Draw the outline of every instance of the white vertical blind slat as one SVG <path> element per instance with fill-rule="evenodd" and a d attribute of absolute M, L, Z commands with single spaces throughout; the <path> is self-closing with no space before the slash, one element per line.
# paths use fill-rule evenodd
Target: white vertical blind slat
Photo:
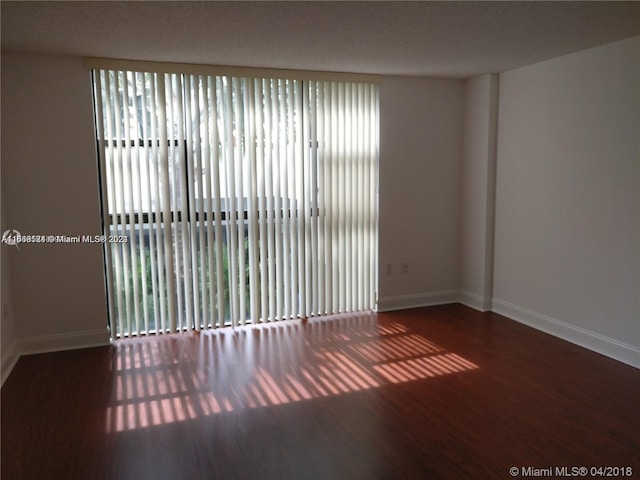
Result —
<path fill-rule="evenodd" d="M 136 128 L 136 135 L 132 135 L 132 152 L 136 152 L 131 165 L 134 174 L 132 178 L 134 188 L 134 195 L 137 200 L 132 204 L 132 208 L 135 212 L 136 217 L 135 226 L 137 230 L 137 245 L 135 249 L 135 255 L 139 260 L 140 281 L 139 290 L 139 296 L 134 297 L 142 301 L 142 312 L 138 311 L 136 315 L 136 331 L 140 331 L 141 327 L 146 331 L 148 330 L 149 319 L 149 315 L 147 275 L 147 258 L 146 254 L 142 199 L 143 193 L 143 182 L 145 178 L 144 164 L 146 163 L 146 150 L 140 143 L 143 137 L 143 132 L 140 131 L 139 105 L 142 101 L 141 95 L 139 94 L 138 85 L 140 78 L 140 74 L 132 71 L 130 85 L 134 102 L 132 106 L 133 118 L 133 128 Z M 141 312 L 142 318 L 139 317 Z"/>
<path fill-rule="evenodd" d="M 248 268 L 250 316 L 251 322 L 256 322 L 260 319 L 258 297 L 259 274 L 258 261 L 258 250 L 259 246 L 258 225 L 257 187 L 258 183 L 256 159 L 257 150 L 255 126 L 255 115 L 256 111 L 253 80 L 245 79 L 243 93 L 244 117 L 245 121 L 244 126 L 246 138 L 246 152 L 248 163 L 247 194 L 248 254 L 249 268 Z"/>
<path fill-rule="evenodd" d="M 350 139 L 349 146 L 350 156 L 349 160 L 350 180 L 350 190 L 351 196 L 350 203 L 352 212 L 349 224 L 350 240 L 351 272 L 351 276 L 355 281 L 350 281 L 351 295 L 351 311 L 356 311 L 360 310 L 358 303 L 358 295 L 361 279 L 357 276 L 358 268 L 358 223 L 359 213 L 358 170 L 359 161 L 358 140 L 358 95 L 357 84 L 351 84 L 350 87 L 351 92 L 350 97 L 351 101 L 350 114 Z"/>
<path fill-rule="evenodd" d="M 348 312 L 353 310 L 353 297 L 352 292 L 353 286 L 357 283 L 357 279 L 352 276 L 353 271 L 352 264 L 352 236 L 353 214 L 355 209 L 352 185 L 352 166 L 354 161 L 353 156 L 352 142 L 351 101 L 351 84 L 347 83 L 344 85 L 345 91 L 344 122 L 344 147 L 343 161 L 345 193 L 343 204 L 348 207 L 344 209 L 343 225 L 345 250 L 344 255 L 345 269 L 344 267 L 345 281 L 343 287 L 345 299 L 345 304 L 344 311 Z"/>
<path fill-rule="evenodd" d="M 335 282 L 333 294 L 334 296 L 334 311 L 339 312 L 344 312 L 344 237 L 343 218 L 344 214 L 342 206 L 344 205 L 344 165 L 343 161 L 344 149 L 344 123 L 343 119 L 344 111 L 344 92 L 342 84 L 333 82 L 332 87 L 334 91 L 335 107 L 335 148 L 336 154 L 334 164 L 335 193 L 334 210 L 334 240 L 333 244 L 334 256 L 334 272 Z"/>
<path fill-rule="evenodd" d="M 300 258 L 300 280 L 301 284 L 300 293 L 301 301 L 300 309 L 304 317 L 310 316 L 317 310 L 312 293 L 317 291 L 317 237 L 316 232 L 317 206 L 315 200 L 317 196 L 317 178 L 314 166 L 317 153 L 317 142 L 315 138 L 315 82 L 308 82 L 307 87 L 302 89 L 302 112 L 309 112 L 308 116 L 303 114 L 303 133 L 300 147 L 303 157 L 303 167 L 299 170 L 301 185 L 301 190 L 300 194 L 303 200 L 302 209 L 300 216 L 303 223 L 300 242 L 304 251 Z"/>
<path fill-rule="evenodd" d="M 156 95 L 158 80 L 158 74 L 151 74 L 149 85 L 150 123 L 150 137 L 152 141 L 151 152 L 152 163 L 150 163 L 149 168 L 152 176 L 153 186 L 149 191 L 153 198 L 150 206 L 154 219 L 150 221 L 150 235 L 155 243 L 155 250 L 151 247 L 152 266 L 154 262 L 159 267 L 151 273 L 157 280 L 157 308 L 155 318 L 155 331 L 164 331 L 167 320 L 166 296 L 167 294 L 164 265 L 165 259 L 165 248 L 163 232 L 161 181 L 161 161 L 160 152 L 162 151 L 160 143 L 161 141 L 158 128 L 159 109 Z"/>
<path fill-rule="evenodd" d="M 216 282 L 214 278 L 215 264 L 213 225 L 212 217 L 213 213 L 213 173 L 211 167 L 211 159 L 213 154 L 211 116 L 211 95 L 209 91 L 209 86 L 208 78 L 200 76 L 199 81 L 199 100 L 202 118 L 203 150 L 201 180 L 203 184 L 203 205 L 202 209 L 203 219 L 200 225 L 201 229 L 206 232 L 205 246 L 202 246 L 202 255 L 206 257 L 202 262 L 201 267 L 203 274 L 202 284 L 203 292 L 206 292 L 206 299 L 203 303 L 203 318 L 200 327 L 205 329 L 214 324 L 216 312 L 215 295 L 215 288 Z"/>
<path fill-rule="evenodd" d="M 305 245 L 309 243 L 306 239 L 307 220 L 309 208 L 308 197 L 305 193 L 305 187 L 304 182 L 305 170 L 308 176 L 309 148 L 308 125 L 308 115 L 301 115 L 308 106 L 304 101 L 304 90 L 301 82 L 295 82 L 295 98 L 296 130 L 294 155 L 293 159 L 295 170 L 295 238 L 297 254 L 297 261 L 295 271 L 297 275 L 297 296 L 294 308 L 296 315 L 303 317 L 308 317 L 306 291 L 307 278 L 305 274 L 306 257 L 305 252 Z M 302 132 L 300 132 L 300 116 L 303 117 Z"/>
<path fill-rule="evenodd" d="M 102 206 L 102 219 L 104 230 L 109 233 L 111 229 L 111 217 L 109 210 L 109 187 L 111 172 L 108 171 L 108 143 L 112 137 L 105 137 L 105 115 L 107 115 L 106 106 L 101 100 L 96 103 L 96 126 L 98 145 L 98 151 L 101 159 L 100 178 Z M 113 258 L 111 245 L 107 245 L 104 249 L 105 261 L 105 273 L 107 285 L 111 286 L 114 282 L 113 271 Z M 101 99 L 103 94 L 104 82 L 104 76 L 109 72 L 99 71 L 93 71 L 95 97 Z M 115 312 L 116 306 L 113 292 L 110 288 L 107 295 L 108 307 L 108 312 Z M 117 334 L 114 324 L 110 329 L 110 335 L 112 339 L 117 338 Z"/>
<path fill-rule="evenodd" d="M 265 121 L 264 128 L 266 137 L 265 185 L 266 183 L 267 233 L 268 273 L 268 288 L 265 293 L 269 299 L 269 312 L 267 320 L 272 321 L 276 319 L 277 300 L 275 295 L 276 285 L 276 262 L 274 230 L 276 222 L 274 208 L 274 189 L 273 185 L 274 167 L 273 156 L 274 158 L 275 140 L 273 137 L 272 130 L 274 121 L 273 114 L 273 80 L 265 80 L 264 85 L 265 93 L 264 97 L 265 105 Z"/>
<path fill-rule="evenodd" d="M 245 230 L 244 213 L 245 209 L 244 182 L 244 143 L 246 139 L 243 122 L 242 96 L 241 79 L 234 76 L 232 80 L 234 128 L 234 160 L 233 164 L 236 196 L 236 213 L 233 219 L 236 219 L 237 241 L 234 247 L 237 253 L 237 280 L 238 292 L 236 300 L 238 307 L 237 319 L 233 319 L 239 321 L 240 325 L 244 325 L 246 321 L 246 300 L 247 296 L 246 292 L 245 269 Z"/>
<path fill-rule="evenodd" d="M 357 194 L 358 208 L 357 231 L 357 245 L 358 259 L 357 272 L 363 272 L 366 267 L 364 247 L 364 240 L 365 236 L 364 229 L 365 207 L 366 203 L 364 197 L 366 191 L 364 185 L 364 178 L 365 170 L 364 163 L 365 159 L 364 154 L 364 92 L 363 85 L 358 84 L 357 109 L 357 172 L 356 176 L 357 180 Z M 359 277 L 360 281 L 358 289 L 358 297 L 357 310 L 359 311 L 365 308 L 365 302 L 364 298 L 365 292 L 365 283 L 362 277 Z"/>
<path fill-rule="evenodd" d="M 190 209 L 189 211 L 190 201 L 187 186 L 187 171 L 190 167 L 185 165 L 186 161 L 185 154 L 185 128 L 175 128 L 175 142 L 171 142 L 173 146 L 175 162 L 172 172 L 178 177 L 174 183 L 174 209 L 181 212 L 181 218 L 179 222 L 180 232 L 173 240 L 176 247 L 176 264 L 179 274 L 177 283 L 178 299 L 178 320 L 177 330 L 190 329 L 193 319 L 193 300 L 191 265 L 190 261 L 191 255 Z M 182 76 L 172 75 L 171 80 L 172 92 L 172 124 L 181 125 L 185 124 L 183 104 Z"/>
<path fill-rule="evenodd" d="M 176 196 L 179 187 L 180 177 L 179 166 L 176 161 L 176 133 L 172 127 L 175 123 L 174 102 L 174 84 L 172 75 L 165 75 L 164 89 L 162 93 L 165 104 L 166 125 L 162 125 L 167 137 L 166 147 L 168 156 L 162 158 L 167 164 L 162 166 L 166 171 L 167 178 L 166 184 L 169 208 L 167 214 L 172 228 L 170 235 L 166 235 L 165 240 L 169 242 L 167 248 L 171 253 L 171 259 L 175 280 L 173 275 L 167 277 L 167 282 L 173 286 L 173 297 L 174 303 L 173 318 L 167 328 L 171 333 L 175 333 L 181 327 L 183 315 L 182 300 L 184 286 L 180 280 L 183 276 L 182 265 L 181 242 L 182 238 L 181 217 Z"/>
<path fill-rule="evenodd" d="M 258 233 L 259 241 L 259 263 L 258 267 L 260 276 L 260 312 L 256 321 L 266 321 L 269 316 L 268 276 L 267 235 L 267 212 L 265 188 L 266 182 L 266 169 L 267 171 L 265 152 L 266 154 L 265 139 L 265 122 L 263 114 L 264 98 L 264 80 L 260 79 L 254 79 L 255 106 L 256 136 L 257 189 L 257 197 L 259 229 Z"/>
<path fill-rule="evenodd" d="M 369 172 L 370 168 L 369 159 L 371 152 L 370 148 L 371 136 L 368 128 L 364 128 L 364 141 L 365 155 L 363 181 L 365 194 L 363 195 L 369 200 L 368 193 L 372 188 L 371 179 Z M 371 233 L 372 217 L 372 211 L 370 207 L 370 201 L 365 201 L 364 210 L 364 223 L 365 237 L 368 239 Z M 370 97 L 370 88 L 365 84 L 363 98 L 365 106 L 365 110 L 370 112 L 371 108 Z M 371 241 L 365 240 L 363 249 L 365 257 L 365 261 L 370 258 L 372 254 L 371 249 Z M 365 285 L 369 285 L 370 281 L 371 271 L 366 264 L 363 274 L 363 281 Z M 370 294 L 367 288 L 365 288 L 365 303 L 370 301 Z M 367 122 L 368 118 L 362 121 Z"/>
<path fill-rule="evenodd" d="M 283 80 L 275 80 L 274 85 L 277 95 L 272 95 L 274 121 L 272 125 L 272 135 L 274 139 L 274 151 L 272 160 L 274 164 L 273 184 L 274 183 L 275 245 L 276 283 L 273 288 L 276 299 L 276 307 L 275 318 L 279 321 L 282 317 L 283 308 L 284 286 L 283 264 L 282 225 L 282 196 L 281 183 L 282 161 L 281 155 L 284 150 L 282 126 L 282 98 L 283 94 L 282 89 Z"/>
<path fill-rule="evenodd" d="M 197 108 L 193 107 L 194 102 L 192 76 L 185 76 L 185 83 L 183 108 L 181 112 L 185 126 L 185 135 L 178 144 L 185 146 L 181 151 L 185 157 L 186 168 L 181 176 L 182 198 L 186 198 L 188 202 L 186 220 L 182 222 L 183 230 L 188 232 L 183 239 L 184 263 L 185 305 L 187 313 L 185 329 L 189 330 L 193 329 L 199 314 L 200 293 L 199 284 L 197 249 L 197 219 L 196 186 L 192 183 L 199 183 L 196 176 L 198 159 L 199 139 L 194 137 L 199 135 L 199 122 L 196 130 L 193 116 L 197 114 Z M 187 181 L 188 177 L 192 179 L 188 187 Z M 184 88 L 180 88 L 181 93 Z"/>
<path fill-rule="evenodd" d="M 122 236 L 128 236 L 128 230 L 126 192 L 128 191 L 126 178 L 131 178 L 127 176 L 127 148 L 123 122 L 128 113 L 124 105 L 125 95 L 121 100 L 119 97 L 119 91 L 124 89 L 122 79 L 127 72 L 117 72 L 115 76 L 115 83 L 116 91 L 114 96 L 115 100 L 115 112 L 122 111 L 122 117 L 116 117 L 115 125 L 116 135 L 118 142 L 116 160 L 116 177 L 120 181 L 115 183 L 118 193 L 118 205 L 120 217 L 120 232 Z M 134 321 L 131 306 L 133 290 L 131 282 L 130 267 L 130 255 L 129 257 L 130 246 L 127 244 L 122 246 L 122 273 L 123 277 L 122 282 L 124 290 L 124 299 L 125 303 L 123 312 L 125 321 L 122 327 L 125 335 L 131 335 L 131 323 Z"/>
<path fill-rule="evenodd" d="M 222 142 L 224 154 L 222 159 L 223 163 L 222 178 L 227 193 L 226 197 L 221 198 L 224 202 L 225 206 L 224 210 L 226 219 L 225 226 L 227 253 L 228 278 L 227 283 L 230 298 L 229 313 L 235 326 L 237 311 L 237 302 L 235 301 L 237 288 L 236 271 L 236 252 L 234 246 L 237 242 L 235 214 L 235 195 L 233 171 L 233 144 L 234 140 L 233 136 L 231 110 L 232 107 L 231 86 L 227 84 L 228 79 L 223 76 L 221 84 L 222 134 Z"/>
<path fill-rule="evenodd" d="M 176 293 L 174 279 L 174 260 L 172 240 L 173 234 L 173 225 L 170 194 L 169 157 L 167 122 L 166 80 L 169 75 L 157 75 L 158 83 L 156 87 L 156 95 L 158 107 L 158 134 L 160 149 L 159 155 L 160 185 L 162 228 L 164 271 L 164 280 L 166 291 L 166 321 L 161 324 L 162 331 L 176 332 L 177 326 L 175 301 Z"/>
<path fill-rule="evenodd" d="M 319 161 L 323 163 L 324 167 L 325 183 L 325 196 L 324 200 L 325 212 L 324 218 L 325 222 L 325 240 L 324 244 L 325 248 L 324 256 L 325 274 L 325 303 L 323 313 L 333 312 L 337 311 L 334 304 L 333 285 L 337 284 L 334 274 L 333 246 L 334 240 L 333 236 L 334 228 L 332 216 L 335 203 L 335 191 L 331 189 L 333 184 L 337 186 L 334 176 L 334 164 L 332 152 L 336 152 L 334 121 L 335 103 L 330 82 L 324 82 L 325 93 L 324 98 L 325 103 L 323 108 L 325 112 L 325 135 L 322 139 L 324 146 L 323 156 Z"/>
<path fill-rule="evenodd" d="M 368 154 L 367 189 L 369 201 L 367 205 L 368 217 L 369 248 L 367 250 L 371 262 L 377 251 L 377 237 L 376 233 L 377 225 L 377 210 L 376 206 L 377 196 L 377 184 L 378 132 L 377 128 L 371 131 L 372 126 L 377 126 L 378 122 L 378 95 L 377 86 L 367 86 L 368 94 L 368 106 L 371 112 L 369 119 L 369 127 L 366 131 L 369 138 L 368 144 L 369 156 Z M 368 300 L 372 305 L 375 300 L 373 297 L 377 275 L 377 265 L 368 265 L 367 271 L 369 283 L 367 291 Z"/>
<path fill-rule="evenodd" d="M 205 160 L 208 150 L 207 128 L 202 129 L 202 124 L 206 125 L 206 112 L 204 98 L 202 94 L 202 77 L 193 75 L 191 79 L 192 105 L 193 109 L 192 116 L 193 131 L 195 145 L 193 178 L 196 183 L 197 189 L 195 193 L 196 197 L 196 219 L 192 222 L 196 227 L 196 232 L 198 237 L 197 248 L 197 262 L 193 267 L 196 273 L 196 283 L 199 300 L 196 304 L 196 311 L 194 315 L 194 330 L 200 330 L 210 316 L 208 295 L 209 291 L 206 279 L 208 260 L 206 256 L 206 234 L 207 230 L 206 219 L 205 199 L 207 194 L 207 183 L 204 178 L 205 166 Z"/>
<path fill-rule="evenodd" d="M 141 193 L 139 214 L 140 218 L 146 213 L 142 205 L 144 202 L 150 209 L 152 204 L 152 193 L 153 187 L 151 178 L 151 172 L 155 170 L 153 163 L 153 155 L 152 138 L 148 121 L 147 122 L 148 101 L 146 84 L 147 80 L 147 74 L 143 73 L 138 73 L 138 80 L 141 84 L 140 97 L 140 107 L 141 109 L 139 121 L 142 126 L 142 153 L 143 159 L 140 163 L 141 172 L 143 172 L 142 177 L 146 187 Z M 148 228 L 146 232 L 141 220 L 141 238 L 147 237 L 146 244 L 148 248 L 148 257 L 151 286 L 151 295 L 148 315 L 145 315 L 145 332 L 153 329 L 158 313 L 158 289 L 156 272 L 157 270 L 155 259 L 155 245 L 153 231 Z M 142 269 L 146 276 L 146 270 L 147 253 L 145 250 L 145 265 Z M 147 292 L 149 285 L 145 285 L 144 292 L 145 298 L 148 297 Z M 151 217 L 147 221 L 152 222 Z"/>
<path fill-rule="evenodd" d="M 297 260 L 297 250 L 294 243 L 292 219 L 294 205 L 294 201 L 292 180 L 294 176 L 293 156 L 295 151 L 293 128 L 294 124 L 293 115 L 293 102 L 294 96 L 292 91 L 293 85 L 291 79 L 285 82 L 286 101 L 283 106 L 285 114 L 286 125 L 284 129 L 286 133 L 285 137 L 286 152 L 283 152 L 284 163 L 281 172 L 281 176 L 283 184 L 283 204 L 282 208 L 283 224 L 284 266 L 285 286 L 284 290 L 285 296 L 283 318 L 290 318 L 293 314 L 293 303 L 295 296 L 295 264 Z"/>
<path fill-rule="evenodd" d="M 184 320 L 184 284 L 183 280 L 184 276 L 183 253 L 182 248 L 185 237 L 185 231 L 183 230 L 184 220 L 181 209 L 182 205 L 180 201 L 181 166 L 179 162 L 179 140 L 177 136 L 177 130 L 173 129 L 173 125 L 177 125 L 178 119 L 175 102 L 175 76 L 167 75 L 165 85 L 168 147 L 167 172 L 169 178 L 168 182 L 172 219 L 173 231 L 170 239 L 173 256 L 173 265 L 176 276 L 174 281 L 173 277 L 167 278 L 174 286 L 176 305 L 174 322 L 170 326 L 170 331 L 174 333 L 182 328 Z"/>
<path fill-rule="evenodd" d="M 339 223 L 340 217 L 340 128 L 339 120 L 340 114 L 339 89 L 337 85 L 330 83 L 331 97 L 331 152 L 329 162 L 331 169 L 331 181 L 329 185 L 331 192 L 330 224 L 331 224 L 330 258 L 328 260 L 331 267 L 332 280 L 331 287 L 331 312 L 340 312 L 340 252 L 341 248 L 340 235 L 340 227 Z"/>
<path fill-rule="evenodd" d="M 223 326 L 225 322 L 226 310 L 226 304 L 224 292 L 225 283 L 224 274 L 224 252 L 223 248 L 224 242 L 221 199 L 222 195 L 221 189 L 222 183 L 220 176 L 220 134 L 218 122 L 218 101 L 221 97 L 218 92 L 218 87 L 221 80 L 208 77 L 208 89 L 210 97 L 209 109 L 211 110 L 211 115 L 209 121 L 212 154 L 210 159 L 213 205 L 213 218 L 215 221 L 214 230 L 215 240 L 215 268 L 216 300 L 217 314 L 215 319 L 212 319 L 212 326 Z M 210 272 L 210 277 L 213 277 L 213 272 Z"/>
<path fill-rule="evenodd" d="M 315 137 L 311 140 L 315 142 L 316 147 L 313 151 L 314 155 L 312 168 L 317 172 L 317 226 L 318 230 L 316 248 L 317 253 L 313 260 L 316 265 L 318 271 L 317 280 L 317 286 L 314 313 L 319 315 L 327 311 L 325 300 L 327 288 L 325 281 L 326 251 L 327 240 L 325 219 L 327 210 L 326 205 L 326 188 L 325 183 L 327 162 L 318 160 L 325 157 L 326 145 L 326 137 L 325 128 L 326 124 L 325 105 L 325 90 L 322 82 L 316 82 L 314 91 L 317 91 L 317 109 Z"/>
<path fill-rule="evenodd" d="M 366 294 L 370 296 L 369 308 L 377 308 L 377 279 L 379 275 L 379 265 L 377 260 L 378 250 L 378 191 L 379 179 L 378 175 L 379 143 L 379 89 L 378 85 L 371 85 L 372 94 L 371 111 L 371 118 L 369 127 L 372 137 L 371 148 L 371 152 L 369 157 L 371 182 L 369 190 L 369 200 L 368 205 L 371 211 L 371 225 L 370 236 L 372 248 L 367 268 L 371 271 L 369 287 Z"/>

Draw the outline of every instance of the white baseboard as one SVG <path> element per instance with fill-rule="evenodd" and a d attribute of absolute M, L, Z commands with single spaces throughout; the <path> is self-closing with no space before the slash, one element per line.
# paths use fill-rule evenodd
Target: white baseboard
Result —
<path fill-rule="evenodd" d="M 486 312 L 491 310 L 492 303 L 490 298 L 486 298 L 476 294 L 466 291 L 459 291 L 459 302 L 469 307 L 482 312 Z"/>
<path fill-rule="evenodd" d="M 429 306 L 453 303 L 458 302 L 458 292 L 454 290 L 444 291 L 385 297 L 380 297 L 378 301 L 377 311 L 381 312 Z"/>
<path fill-rule="evenodd" d="M 18 340 L 20 351 L 22 355 L 68 350 L 110 345 L 110 335 L 106 328 L 103 330 L 98 330 L 82 332 L 76 332 L 64 334 L 47 335 L 22 338 Z"/>
<path fill-rule="evenodd" d="M 6 380 L 20 357 L 20 353 L 17 341 L 14 341 L 6 351 L 2 353 L 1 362 L 1 373 L 0 386 L 4 384 L 5 380 Z"/>
<path fill-rule="evenodd" d="M 492 303 L 492 311 L 524 324 L 614 359 L 640 369 L 640 348 L 617 340 L 536 312 L 499 299 L 493 298 Z"/>

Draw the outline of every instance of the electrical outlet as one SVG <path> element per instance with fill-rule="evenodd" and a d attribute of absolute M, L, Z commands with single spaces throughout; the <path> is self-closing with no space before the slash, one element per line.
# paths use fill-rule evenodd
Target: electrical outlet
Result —
<path fill-rule="evenodd" d="M 404 274 L 408 273 L 408 262 L 403 262 L 401 265 L 401 272 Z"/>

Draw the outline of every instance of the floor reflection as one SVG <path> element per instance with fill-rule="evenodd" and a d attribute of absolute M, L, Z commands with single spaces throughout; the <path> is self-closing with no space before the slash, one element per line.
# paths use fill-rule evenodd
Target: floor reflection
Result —
<path fill-rule="evenodd" d="M 317 318 L 306 322 L 290 321 L 182 334 L 117 341 L 113 367 L 115 381 L 112 400 L 107 410 L 107 431 L 116 432 L 172 423 L 241 410 L 267 407 L 378 388 L 385 385 L 414 381 L 472 370 L 479 367 L 455 353 L 447 351 L 418 333 L 410 331 L 403 325 L 395 323 L 380 325 L 374 312 Z"/>

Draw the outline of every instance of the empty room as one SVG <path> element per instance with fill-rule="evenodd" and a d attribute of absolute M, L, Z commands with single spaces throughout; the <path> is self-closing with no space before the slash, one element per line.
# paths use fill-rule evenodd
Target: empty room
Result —
<path fill-rule="evenodd" d="M 640 2 L 386 2 L 119 2 L 0 2 L 1 13 L 1 479 L 488 479 L 536 477 L 640 477 Z"/>

